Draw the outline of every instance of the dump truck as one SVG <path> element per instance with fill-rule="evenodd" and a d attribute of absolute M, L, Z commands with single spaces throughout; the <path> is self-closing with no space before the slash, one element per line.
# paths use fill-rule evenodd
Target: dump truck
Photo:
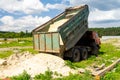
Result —
<path fill-rule="evenodd" d="M 100 46 L 100 40 L 97 33 L 93 31 L 89 31 L 88 28 L 88 20 L 89 10 L 88 5 L 84 5 L 82 6 L 70 7 L 66 9 L 65 10 L 65 11 L 60 14 L 47 22 L 36 28 L 32 31 L 33 35 L 33 40 L 34 46 L 33 46 L 35 50 L 39 50 L 37 51 L 47 53 L 58 55 L 56 56 L 60 56 L 65 59 L 71 59 L 69 60 L 77 62 L 83 59 L 87 59 L 89 54 L 95 54 L 97 57 Z"/>

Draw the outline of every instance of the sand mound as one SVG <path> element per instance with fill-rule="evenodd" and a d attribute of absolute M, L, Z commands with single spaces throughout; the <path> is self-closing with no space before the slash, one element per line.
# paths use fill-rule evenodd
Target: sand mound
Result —
<path fill-rule="evenodd" d="M 51 71 L 55 72 L 55 71 L 65 76 L 69 75 L 69 72 L 73 72 L 75 71 L 69 68 L 69 67 L 65 65 L 64 60 L 58 57 L 53 55 L 40 53 L 41 54 L 32 55 L 27 52 L 23 54 L 15 54 L 11 56 L 5 60 L 6 64 L 2 65 L 4 64 L 0 64 L 3 66 L 0 66 L 0 78 L 4 78 L 8 76 L 11 76 L 21 74 L 24 70 L 28 72 L 26 73 L 28 73 L 33 77 L 38 74 L 41 73 L 43 73 L 48 70 L 48 67 Z"/>

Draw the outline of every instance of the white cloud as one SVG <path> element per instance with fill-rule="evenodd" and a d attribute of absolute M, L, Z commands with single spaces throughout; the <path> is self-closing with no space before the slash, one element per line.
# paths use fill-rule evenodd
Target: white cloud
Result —
<path fill-rule="evenodd" d="M 15 19 L 11 16 L 5 16 L 0 19 L 0 21 L 5 25 L 0 26 L 0 30 L 5 31 L 9 31 L 7 30 L 12 31 L 18 31 L 29 30 L 30 31 L 36 27 L 38 27 L 38 25 L 40 25 L 44 23 L 49 20 L 50 20 L 50 17 L 46 16 L 47 17 L 40 17 L 36 16 L 34 17 L 30 15 L 23 17 L 16 19 Z"/>
<path fill-rule="evenodd" d="M 96 21 L 109 20 L 120 20 L 120 14 L 117 13 L 120 12 L 120 8 L 116 9 L 107 11 L 104 11 L 96 9 L 95 10 L 90 12 L 90 14 L 89 18 L 91 18 L 88 20 L 92 21 Z"/>
<path fill-rule="evenodd" d="M 95 10 L 90 12 L 89 20 L 92 21 L 96 21 L 109 20 L 119 20 L 120 19 L 119 15 L 120 16 L 118 13 L 119 11 L 120 13 L 120 9 L 112 10 L 108 11 L 104 11 L 96 9 Z"/>
<path fill-rule="evenodd" d="M 27 13 L 25 14 L 30 14 L 34 13 L 39 12 L 39 13 L 43 11 L 48 11 L 48 9 L 46 9 L 42 3 L 41 4 L 40 0 L 6 0 L 8 1 L 4 0 L 0 0 L 0 9 L 2 9 L 10 13 L 14 13 L 15 11 L 22 12 Z"/>
<path fill-rule="evenodd" d="M 120 14 L 117 13 L 120 12 L 120 8 L 111 10 L 107 11 L 104 11 L 96 9 L 90 12 L 89 19 L 90 28 L 91 27 L 109 27 L 120 26 Z"/>
<path fill-rule="evenodd" d="M 13 17 L 11 16 L 5 16 L 0 19 L 0 20 L 3 24 L 4 22 L 4 25 L 10 24 L 8 25 L 13 25 Z"/>
<path fill-rule="evenodd" d="M 70 6 L 74 6 L 86 4 L 89 6 L 90 13 L 89 16 L 89 27 L 109 27 L 120 26 L 120 13 L 119 15 L 120 9 L 120 0 L 108 0 L 110 1 L 104 0 L 99 0 L 101 1 L 95 0 L 63 0 L 65 3 L 65 1 L 69 1 Z"/>

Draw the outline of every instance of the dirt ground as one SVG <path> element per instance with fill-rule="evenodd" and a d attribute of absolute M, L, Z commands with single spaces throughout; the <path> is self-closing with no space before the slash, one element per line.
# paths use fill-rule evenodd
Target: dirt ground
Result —
<path fill-rule="evenodd" d="M 4 48 L 0 48 L 0 51 L 4 51 L 13 50 L 18 49 L 16 50 L 21 49 L 30 48 L 34 48 L 31 46 L 27 46 L 25 47 L 12 47 Z"/>
<path fill-rule="evenodd" d="M 101 39 L 102 44 L 103 43 L 107 43 L 111 44 L 115 46 L 117 50 L 120 50 L 120 38 L 113 38 L 109 39 L 104 39 L 106 40 Z"/>

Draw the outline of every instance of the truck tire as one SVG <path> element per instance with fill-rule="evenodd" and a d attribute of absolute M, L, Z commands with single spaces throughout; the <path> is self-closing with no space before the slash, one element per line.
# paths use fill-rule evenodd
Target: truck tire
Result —
<path fill-rule="evenodd" d="M 88 52 L 86 48 L 81 48 L 80 50 L 81 54 L 81 58 L 82 60 L 86 60 L 88 57 Z"/>
<path fill-rule="evenodd" d="M 79 62 L 81 57 L 80 56 L 80 52 L 79 48 L 75 48 L 77 47 L 73 48 L 71 52 L 72 52 L 72 56 L 71 60 L 74 62 Z"/>

